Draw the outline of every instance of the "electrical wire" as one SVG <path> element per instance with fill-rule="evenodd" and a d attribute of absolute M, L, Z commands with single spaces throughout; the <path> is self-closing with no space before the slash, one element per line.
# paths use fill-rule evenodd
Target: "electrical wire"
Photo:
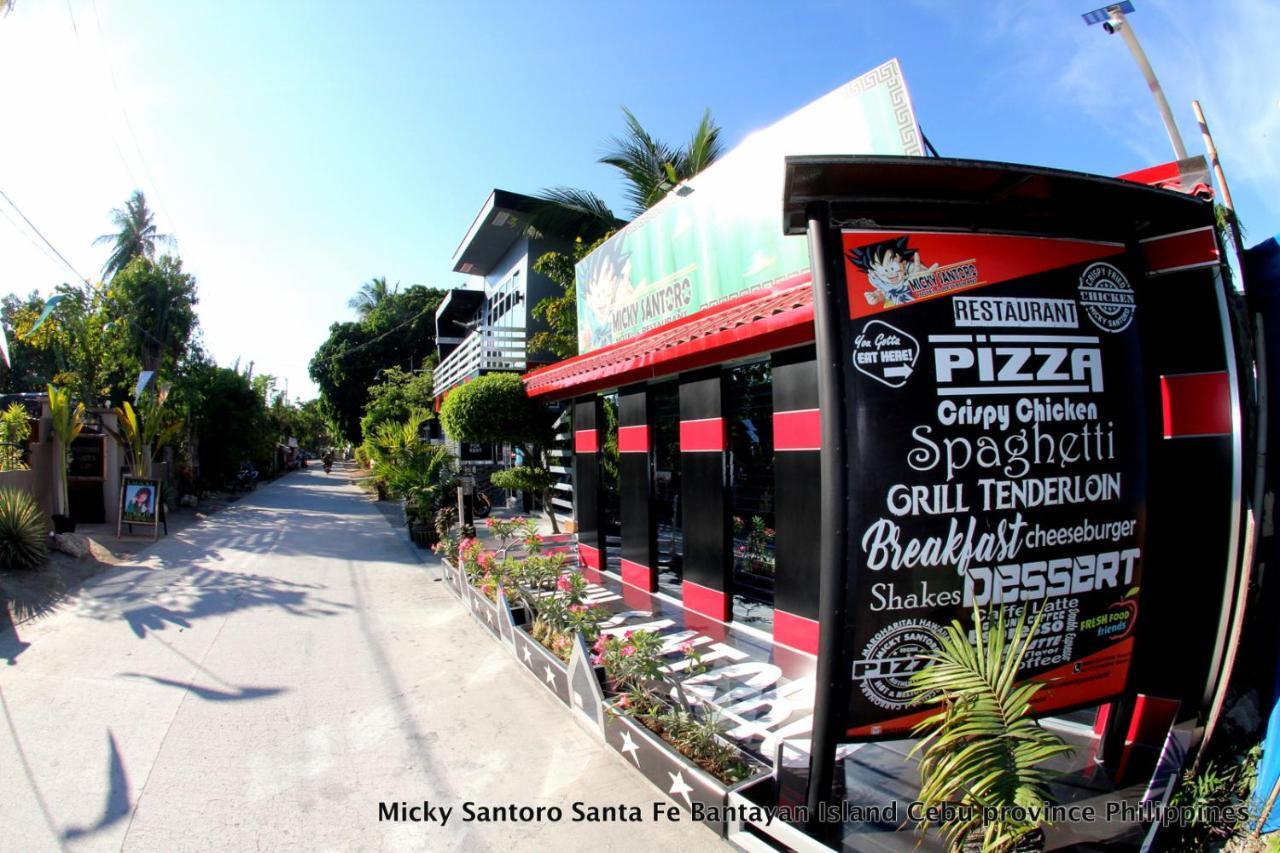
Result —
<path fill-rule="evenodd" d="M 30 242 L 41 255 L 55 265 L 60 267 L 61 265 L 55 256 L 50 253 L 48 249 L 37 241 L 26 229 L 22 228 L 4 208 L 0 206 L 0 214 L 13 228 L 17 232 Z"/>
<path fill-rule="evenodd" d="M 139 186 L 140 182 L 124 155 L 114 132 L 109 134 L 114 149 L 121 164 L 127 173 L 133 186 Z M 67 7 L 77 44 L 82 54 L 85 50 L 83 41 L 79 32 L 72 5 L 72 0 L 67 0 Z M 99 104 L 104 123 L 108 123 L 106 104 L 100 100 Z M 81 61 L 81 68 L 87 75 L 88 71 L 87 66 Z"/>
<path fill-rule="evenodd" d="M 156 196 L 158 206 L 169 222 L 171 231 L 179 231 L 178 226 L 164 202 L 158 183 L 155 179 L 143 154 L 126 107 L 124 99 L 116 77 L 107 47 L 105 36 L 95 0 L 90 1 L 93 10 L 103 54 L 112 84 L 116 94 L 117 102 L 136 151 L 143 170 Z"/>
<path fill-rule="evenodd" d="M 40 239 L 75 276 L 91 288 L 93 287 L 89 279 L 81 274 L 79 272 L 45 236 L 2 189 L 0 189 L 0 197 L 6 201 Z"/>

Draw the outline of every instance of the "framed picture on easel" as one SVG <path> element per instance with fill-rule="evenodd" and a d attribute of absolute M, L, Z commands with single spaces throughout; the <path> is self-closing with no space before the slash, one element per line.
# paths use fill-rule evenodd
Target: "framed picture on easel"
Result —
<path fill-rule="evenodd" d="M 151 526 L 153 533 L 153 539 L 158 539 L 163 512 L 160 497 L 160 480 L 127 476 L 122 478 L 117 528 L 117 539 L 121 536 L 122 529 L 125 525 L 129 526 L 131 534 L 134 526 Z"/>

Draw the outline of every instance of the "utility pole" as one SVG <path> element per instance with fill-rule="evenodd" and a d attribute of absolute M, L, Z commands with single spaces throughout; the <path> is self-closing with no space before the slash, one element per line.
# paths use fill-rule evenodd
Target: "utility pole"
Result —
<path fill-rule="evenodd" d="M 1103 30 L 1109 34 L 1120 33 L 1140 69 L 1155 100 L 1178 161 L 1186 160 L 1188 156 L 1169 105 L 1156 76 L 1125 14 L 1135 11 L 1131 2 L 1125 1 L 1107 6 L 1084 15 L 1085 24 L 1103 23 Z"/>

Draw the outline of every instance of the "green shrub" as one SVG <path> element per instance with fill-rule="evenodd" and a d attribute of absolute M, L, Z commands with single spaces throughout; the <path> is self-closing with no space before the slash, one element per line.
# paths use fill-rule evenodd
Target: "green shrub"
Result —
<path fill-rule="evenodd" d="M 14 402 L 0 414 L 0 442 L 4 443 L 0 448 L 0 471 L 25 470 L 28 466 L 23 460 L 23 451 L 16 445 L 25 446 L 30 436 L 31 431 L 28 412 L 21 403 Z"/>
<path fill-rule="evenodd" d="M 0 489 L 0 570 L 34 570 L 45 563 L 48 550 L 48 526 L 43 514 L 30 494 L 20 489 Z"/>

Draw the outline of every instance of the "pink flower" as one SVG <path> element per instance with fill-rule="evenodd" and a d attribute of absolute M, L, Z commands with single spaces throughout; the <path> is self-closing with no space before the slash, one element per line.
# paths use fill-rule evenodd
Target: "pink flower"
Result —
<path fill-rule="evenodd" d="M 580 604 L 573 604 L 568 606 L 568 611 L 572 613 L 582 613 L 587 611 L 587 606 Z"/>
<path fill-rule="evenodd" d="M 486 520 L 486 527 L 491 529 L 495 526 L 495 521 L 492 517 Z"/>
<path fill-rule="evenodd" d="M 629 639 L 632 637 L 634 632 L 630 630 L 626 630 L 624 634 L 624 639 Z"/>
<path fill-rule="evenodd" d="M 572 587 L 572 583 L 567 575 L 562 575 L 557 579 L 556 586 L 557 590 L 564 592 L 569 591 Z"/>
<path fill-rule="evenodd" d="M 695 648 L 692 642 L 685 642 L 679 646 L 679 651 L 686 655 L 693 655 Z"/>
<path fill-rule="evenodd" d="M 606 645 L 605 639 L 603 635 L 599 635 L 592 647 L 592 651 L 598 654 L 603 653 Z"/>
<path fill-rule="evenodd" d="M 625 708 L 629 707 L 630 703 L 628 694 L 623 694 L 619 702 L 619 707 Z"/>
<path fill-rule="evenodd" d="M 636 648 L 632 645 L 628 644 L 621 649 L 622 656 L 627 657 L 633 656 L 636 652 Z"/>
<path fill-rule="evenodd" d="M 593 665 L 602 665 L 604 661 L 603 655 L 598 653 L 593 655 L 591 660 Z"/>

